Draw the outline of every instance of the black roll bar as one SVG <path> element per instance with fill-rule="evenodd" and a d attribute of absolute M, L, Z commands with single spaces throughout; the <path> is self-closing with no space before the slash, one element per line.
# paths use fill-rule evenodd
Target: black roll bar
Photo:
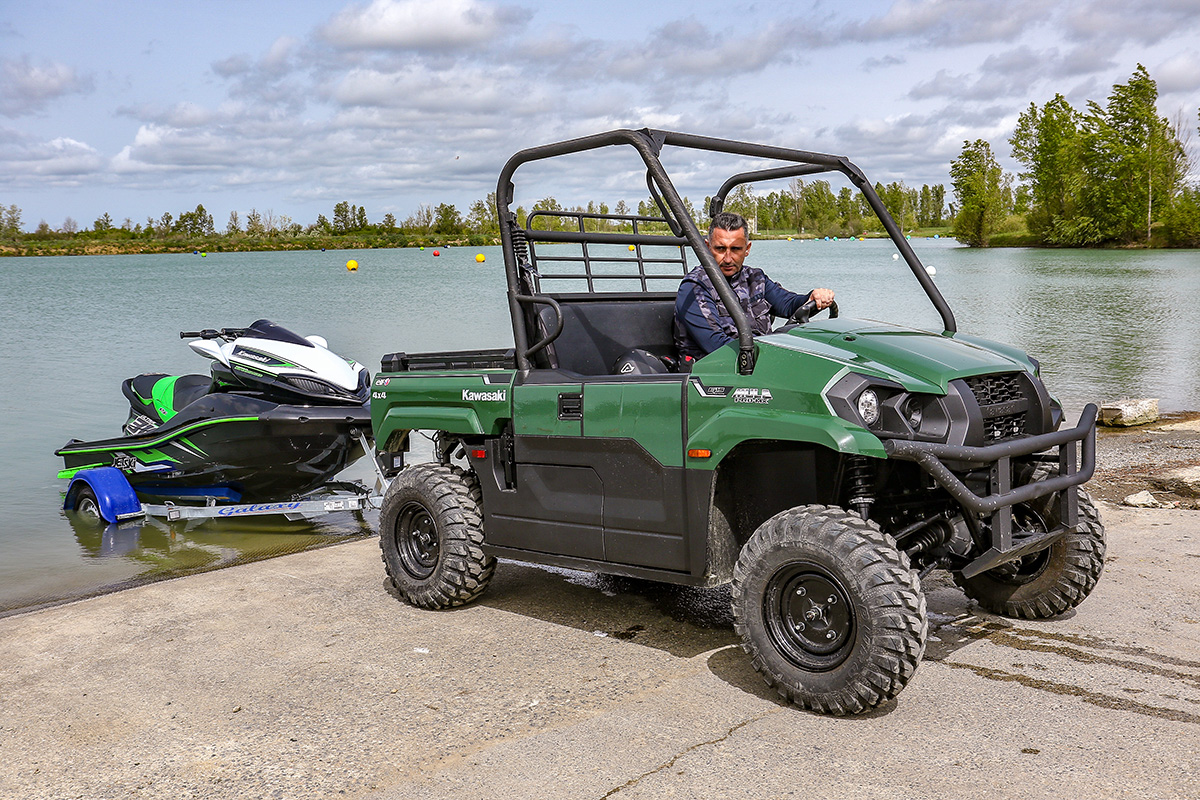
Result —
<path fill-rule="evenodd" d="M 520 268 L 513 233 L 517 226 L 515 214 L 510 210 L 514 195 L 513 174 L 524 163 L 616 145 L 633 146 L 647 168 L 647 184 L 675 236 L 654 239 L 667 244 L 689 244 L 732 318 L 738 333 L 738 372 L 744 374 L 752 373 L 757 352 L 751 327 L 732 290 L 725 281 L 702 236 L 658 157 L 664 145 L 789 162 L 793 162 L 783 167 L 741 173 L 726 181 L 718 195 L 720 206 L 733 186 L 752 181 L 835 171 L 845 174 L 864 196 L 939 313 L 948 334 L 957 330 L 952 312 L 890 214 L 862 172 L 845 157 L 669 131 L 620 129 L 521 150 L 507 161 L 498 177 L 496 197 L 514 337 L 517 368 L 525 372 L 533 368 L 529 355 L 545 347 L 554 336 L 545 337 L 530 348 L 522 307 L 530 303 L 552 305 L 545 296 L 524 294 L 520 285 Z M 583 236 L 590 241 L 602 241 L 590 233 Z M 572 233 L 570 241 L 579 241 L 579 235 Z"/>

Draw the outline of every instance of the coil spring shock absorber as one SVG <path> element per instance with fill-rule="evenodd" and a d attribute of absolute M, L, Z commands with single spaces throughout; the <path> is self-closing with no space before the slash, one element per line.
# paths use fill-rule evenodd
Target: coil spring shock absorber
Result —
<path fill-rule="evenodd" d="M 851 508 L 859 513 L 863 519 L 869 519 L 870 511 L 875 499 L 874 489 L 876 470 L 874 461 L 864 456 L 851 456 L 847 466 L 848 503 Z"/>

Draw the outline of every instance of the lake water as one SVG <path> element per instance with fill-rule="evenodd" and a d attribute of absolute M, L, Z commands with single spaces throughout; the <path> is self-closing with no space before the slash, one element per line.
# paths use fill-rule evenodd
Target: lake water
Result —
<path fill-rule="evenodd" d="M 309 548 L 372 532 L 377 514 L 335 514 L 309 524 L 259 520 L 213 521 L 188 527 L 152 522 L 107 533 L 78 523 L 61 512 L 60 460 L 52 452 L 73 436 L 85 440 L 119 435 L 127 408 L 120 381 L 141 372 L 204 373 L 208 365 L 177 337 L 180 330 L 244 326 L 263 316 L 304 334 L 323 334 L 335 352 L 355 358 L 375 372 L 383 353 L 510 346 L 512 339 L 504 293 L 503 265 L 498 248 L 442 248 L 440 257 L 419 249 L 0 259 L 0 415 L 0 612 L 109 590 L 131 583 Z M 1017 344 L 1039 359 L 1050 391 L 1076 414 L 1084 403 L 1131 396 L 1160 398 L 1162 410 L 1200 410 L 1200 251 L 1113 251 L 971 250 L 947 239 L 912 241 L 955 313 L 959 330 Z M 761 241 L 754 244 L 750 260 L 784 285 L 801 291 L 818 284 L 836 289 L 842 316 L 877 319 L 940 331 L 940 320 L 889 241 Z M 370 480 L 372 472 L 364 459 L 344 477 Z M 349 257 L 359 261 L 357 273 L 344 269 Z"/>

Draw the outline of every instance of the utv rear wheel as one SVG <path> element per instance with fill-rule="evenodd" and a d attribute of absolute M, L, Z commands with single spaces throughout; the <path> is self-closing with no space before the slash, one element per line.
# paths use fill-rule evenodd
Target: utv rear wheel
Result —
<path fill-rule="evenodd" d="M 817 712 L 841 715 L 866 711 L 896 696 L 912 677 L 923 653 L 927 634 L 925 600 L 916 575 L 894 541 L 875 525 L 837 507 L 805 506 L 783 512 L 765 522 L 744 546 L 735 568 L 732 589 L 735 627 L 758 672 L 789 701 Z"/>
<path fill-rule="evenodd" d="M 420 464 L 402 470 L 391 483 L 385 496 L 380 514 L 380 545 L 387 574 L 398 592 L 412 605 L 429 609 L 443 609 L 467 604 L 484 591 L 494 572 L 496 560 L 484 555 L 480 489 L 474 476 L 460 469 L 437 464 Z"/>
<path fill-rule="evenodd" d="M 1078 492 L 1078 529 L 1064 535 L 1049 547 L 971 578 L 955 573 L 954 578 L 967 596 L 991 613 L 1015 618 L 1042 619 L 1058 616 L 1078 606 L 1095 587 L 1103 568 L 1106 549 L 1105 531 L 1094 502 L 1082 488 Z M 1013 507 L 1014 521 L 1026 528 L 1049 530 L 1059 524 L 1058 494 L 1053 494 L 1026 505 Z M 1043 472 L 1034 477 L 1043 480 L 1048 475 Z"/>

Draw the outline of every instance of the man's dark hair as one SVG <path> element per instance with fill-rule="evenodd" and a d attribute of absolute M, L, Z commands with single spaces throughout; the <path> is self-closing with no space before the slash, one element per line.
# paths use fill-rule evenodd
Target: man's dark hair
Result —
<path fill-rule="evenodd" d="M 724 211 L 717 214 L 711 219 L 708 231 L 710 237 L 714 229 L 720 229 L 730 231 L 744 230 L 748 240 L 749 238 L 749 233 L 747 220 L 740 214 L 733 212 Z"/>

